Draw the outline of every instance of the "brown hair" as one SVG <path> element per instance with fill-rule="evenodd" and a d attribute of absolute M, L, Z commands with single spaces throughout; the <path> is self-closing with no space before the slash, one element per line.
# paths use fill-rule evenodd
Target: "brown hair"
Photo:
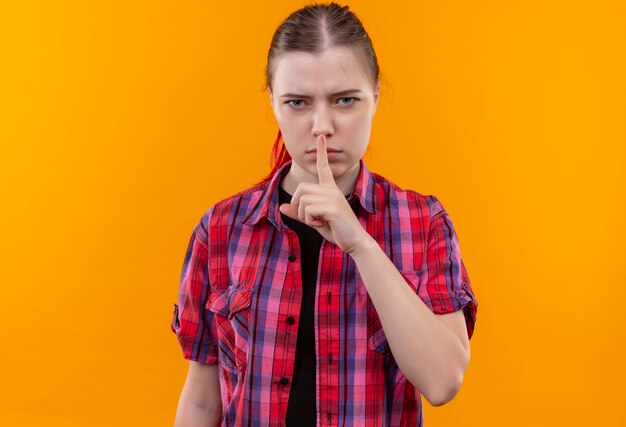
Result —
<path fill-rule="evenodd" d="M 330 47 L 348 47 L 354 50 L 362 60 L 372 85 L 376 87 L 379 81 L 380 70 L 372 42 L 358 17 L 346 6 L 341 6 L 334 2 L 327 4 L 318 3 L 306 6 L 292 13 L 283 21 L 274 33 L 267 57 L 265 90 L 272 89 L 272 81 L 275 61 L 287 52 L 300 51 L 312 53 L 318 53 Z M 281 131 L 279 130 L 270 158 L 271 171 L 262 181 L 270 180 L 275 172 L 291 158 L 285 147 L 281 142 Z"/>

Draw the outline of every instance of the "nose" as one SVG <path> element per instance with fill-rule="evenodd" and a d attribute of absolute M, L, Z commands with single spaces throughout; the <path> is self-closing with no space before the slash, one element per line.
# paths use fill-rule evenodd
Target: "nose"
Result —
<path fill-rule="evenodd" d="M 324 133 L 327 136 L 331 136 L 334 132 L 333 124 L 331 115 L 326 106 L 321 106 L 317 108 L 314 114 L 312 128 L 312 134 L 316 137 Z"/>

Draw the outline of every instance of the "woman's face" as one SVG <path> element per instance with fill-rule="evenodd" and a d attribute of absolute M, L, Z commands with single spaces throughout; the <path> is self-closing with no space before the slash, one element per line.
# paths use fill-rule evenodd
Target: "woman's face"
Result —
<path fill-rule="evenodd" d="M 317 181 L 316 162 L 316 138 L 321 132 L 326 134 L 329 163 L 336 180 L 349 171 L 358 171 L 358 163 L 366 150 L 369 141 L 372 121 L 377 106 L 379 94 L 370 81 L 361 60 L 351 49 L 343 47 L 333 47 L 316 54 L 301 52 L 290 52 L 276 59 L 274 69 L 270 101 L 284 140 L 285 147 L 293 159 L 291 174 L 296 176 L 298 180 Z"/>

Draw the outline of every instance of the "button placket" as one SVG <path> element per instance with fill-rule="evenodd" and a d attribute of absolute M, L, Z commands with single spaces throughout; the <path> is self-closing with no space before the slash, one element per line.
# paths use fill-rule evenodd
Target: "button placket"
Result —
<path fill-rule="evenodd" d="M 328 241 L 324 240 L 321 245 L 318 266 L 318 274 L 316 308 L 319 314 L 316 324 L 317 339 L 320 344 L 320 363 L 318 367 L 320 386 L 324 389 L 335 387 L 338 381 L 339 369 L 340 365 L 337 361 L 337 355 L 340 354 L 338 342 L 333 338 L 338 324 L 338 318 L 341 307 L 341 298 L 338 298 L 341 288 L 338 284 L 339 278 L 323 283 L 319 282 L 321 275 L 336 272 L 333 268 L 336 262 L 346 254 L 334 253 L 341 250 Z M 338 416 L 333 402 L 326 397 L 319 402 L 319 415 L 325 416 L 328 426 L 338 422 L 334 418 Z"/>
<path fill-rule="evenodd" d="M 291 380 L 290 375 L 293 375 L 292 367 L 285 359 L 285 355 L 295 351 L 297 335 L 297 327 L 293 326 L 297 324 L 297 314 L 299 311 L 298 297 L 301 292 L 300 280 L 298 276 L 300 269 L 299 261 L 300 251 L 297 233 L 294 230 L 286 229 L 281 254 L 282 259 L 286 261 L 285 281 L 283 287 L 284 295 L 289 295 L 289 298 L 285 297 L 286 304 L 280 306 L 278 314 L 277 341 L 281 341 L 282 343 L 280 360 L 276 359 L 275 370 L 277 375 L 273 381 L 272 393 L 275 393 L 276 402 L 285 402 L 285 409 L 289 398 L 289 394 L 291 386 Z"/>

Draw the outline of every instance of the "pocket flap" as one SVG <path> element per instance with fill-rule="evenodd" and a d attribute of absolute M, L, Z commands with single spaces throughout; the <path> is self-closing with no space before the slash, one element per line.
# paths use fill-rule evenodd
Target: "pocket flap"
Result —
<path fill-rule="evenodd" d="M 210 293 L 205 308 L 212 312 L 231 319 L 235 313 L 246 308 L 250 305 L 254 289 L 228 289 L 224 290 L 218 290 Z"/>

